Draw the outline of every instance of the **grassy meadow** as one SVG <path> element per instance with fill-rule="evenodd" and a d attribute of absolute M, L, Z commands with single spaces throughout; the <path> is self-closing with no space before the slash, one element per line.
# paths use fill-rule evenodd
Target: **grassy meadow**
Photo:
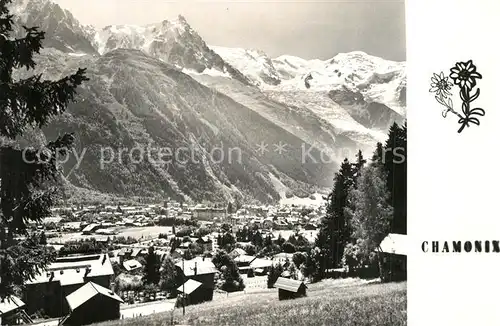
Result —
<path fill-rule="evenodd" d="M 222 295 L 214 295 L 214 300 L 210 302 L 186 307 L 186 315 L 182 316 L 182 309 L 176 309 L 173 315 L 174 325 L 274 325 L 315 326 L 322 325 L 355 326 L 396 326 L 407 325 L 407 307 L 406 282 L 382 284 L 345 279 L 347 280 L 326 280 L 316 284 L 310 284 L 307 297 L 293 300 L 279 301 L 277 289 L 268 289 L 258 293 L 232 293 L 228 296 Z M 161 313 L 142 317 L 95 324 L 101 326 L 136 325 L 149 326 L 172 325 L 172 313 Z"/>

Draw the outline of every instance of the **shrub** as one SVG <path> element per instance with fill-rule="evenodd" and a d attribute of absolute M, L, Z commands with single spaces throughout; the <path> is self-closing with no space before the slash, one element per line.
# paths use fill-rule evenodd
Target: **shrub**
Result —
<path fill-rule="evenodd" d="M 289 242 L 285 242 L 282 246 L 283 251 L 286 253 L 295 253 L 296 251 L 296 247 L 292 244 Z"/>
<path fill-rule="evenodd" d="M 284 269 L 282 265 L 281 264 L 277 264 L 272 266 L 271 267 L 268 274 L 267 283 L 268 288 L 273 288 L 274 284 L 284 271 Z"/>

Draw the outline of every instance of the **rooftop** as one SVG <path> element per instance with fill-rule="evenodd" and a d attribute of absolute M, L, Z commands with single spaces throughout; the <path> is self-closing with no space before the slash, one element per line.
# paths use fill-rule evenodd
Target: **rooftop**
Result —
<path fill-rule="evenodd" d="M 124 268 L 128 271 L 142 267 L 142 264 L 136 260 L 134 259 L 130 260 L 128 260 L 124 262 L 123 263 Z"/>
<path fill-rule="evenodd" d="M 66 297 L 66 299 L 71 310 L 74 310 L 95 296 L 100 294 L 120 302 L 123 303 L 124 301 L 117 295 L 111 290 L 101 286 L 92 282 L 88 282 L 88 283 L 78 289 Z"/>
<path fill-rule="evenodd" d="M 217 269 L 210 259 L 199 257 L 189 260 L 184 260 L 184 263 L 181 261 L 176 264 L 181 270 L 183 270 L 185 276 L 190 276 L 208 274 L 216 273 Z M 184 269 L 183 267 L 184 264 Z M 196 275 L 195 273 L 196 270 Z"/>
<path fill-rule="evenodd" d="M 291 279 L 283 278 L 284 277 L 279 277 L 275 283 L 274 286 L 276 288 L 281 289 L 292 292 L 297 292 L 302 284 L 307 287 L 303 282 Z"/>
<path fill-rule="evenodd" d="M 182 292 L 186 294 L 190 294 L 193 292 L 203 284 L 199 282 L 191 279 L 190 279 L 187 281 L 177 289 L 180 292 Z"/>
<path fill-rule="evenodd" d="M 110 259 L 108 254 L 99 254 L 97 255 L 91 255 L 57 258 L 55 262 L 51 263 L 46 269 L 33 279 L 25 283 L 28 284 L 34 284 L 45 283 L 55 281 L 59 281 L 63 285 L 76 284 L 83 283 L 83 279 L 88 268 L 89 270 L 87 277 L 92 277 L 113 275 L 114 273 Z"/>
<path fill-rule="evenodd" d="M 392 253 L 398 255 L 407 255 L 408 250 L 407 245 L 407 235 L 390 233 L 384 239 L 380 244 L 380 248 L 379 251 L 387 253 Z"/>
<path fill-rule="evenodd" d="M 235 262 L 240 263 L 250 263 L 256 259 L 256 256 L 254 256 L 243 254 L 243 255 L 241 254 L 234 258 L 234 259 Z"/>
<path fill-rule="evenodd" d="M 257 269 L 269 267 L 273 265 L 273 263 L 272 261 L 268 259 L 257 258 L 250 263 L 250 267 Z"/>
<path fill-rule="evenodd" d="M 230 254 L 234 256 L 246 255 L 247 254 L 245 250 L 240 248 L 235 248 Z"/>
<path fill-rule="evenodd" d="M 4 299 L 3 302 L 0 299 L 0 316 L 4 314 L 12 311 L 24 306 L 25 304 L 22 300 L 15 296 L 11 296 L 9 297 Z"/>

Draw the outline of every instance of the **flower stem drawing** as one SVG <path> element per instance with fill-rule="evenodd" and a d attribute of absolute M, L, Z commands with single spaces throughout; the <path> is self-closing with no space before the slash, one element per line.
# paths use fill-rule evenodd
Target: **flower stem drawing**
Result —
<path fill-rule="evenodd" d="M 485 111 L 481 108 L 475 108 L 471 109 L 471 103 L 479 97 L 480 93 L 480 89 L 473 90 L 476 85 L 476 79 L 482 79 L 482 75 L 476 71 L 476 67 L 471 60 L 464 62 L 457 62 L 453 68 L 451 68 L 449 76 L 445 76 L 442 71 L 439 75 L 434 73 L 431 79 L 431 87 L 430 92 L 435 93 L 435 98 L 437 102 L 446 107 L 442 114 L 445 119 L 449 111 L 458 117 L 458 123 L 461 125 L 457 133 L 461 133 L 465 127 L 470 127 L 470 124 L 481 125 L 477 116 L 485 116 Z M 462 101 L 462 112 L 460 113 L 453 109 L 453 104 L 452 95 L 450 91 L 454 83 L 460 90 L 460 97 Z M 450 78 L 453 82 L 453 84 L 450 82 Z"/>

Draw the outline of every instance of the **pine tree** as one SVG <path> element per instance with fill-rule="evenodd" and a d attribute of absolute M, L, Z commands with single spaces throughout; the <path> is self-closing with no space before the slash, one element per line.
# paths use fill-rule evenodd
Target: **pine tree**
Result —
<path fill-rule="evenodd" d="M 391 232 L 395 233 L 406 234 L 407 230 L 407 215 L 406 211 L 407 191 L 407 150 L 406 131 L 406 121 L 403 127 L 395 123 L 390 127 L 388 138 L 384 147 L 385 152 L 384 169 L 387 174 L 387 187 L 389 191 L 389 196 L 388 201 L 390 205 L 394 207 L 394 217 L 391 229 Z"/>
<path fill-rule="evenodd" d="M 276 244 L 281 248 L 284 243 L 285 243 L 285 239 L 282 237 L 281 232 L 278 236 L 277 241 L 276 239 Z"/>
<path fill-rule="evenodd" d="M 265 239 L 264 242 L 264 247 L 271 247 L 273 245 L 271 236 L 268 234 Z"/>
<path fill-rule="evenodd" d="M 341 264 L 343 249 L 350 239 L 351 232 L 348 225 L 344 211 L 347 204 L 347 196 L 349 189 L 353 186 L 354 182 L 352 164 L 346 158 L 340 167 L 340 171 L 336 175 L 333 189 L 327 198 L 328 202 L 326 215 L 321 222 L 320 229 L 315 244 L 321 251 L 326 260 L 322 264 L 325 268 L 330 269 Z"/>
<path fill-rule="evenodd" d="M 144 279 L 145 283 L 150 284 L 158 284 L 160 280 L 160 263 L 159 259 L 154 250 L 154 247 L 150 246 L 148 250 L 148 254 L 146 258 L 146 264 L 144 272 L 145 272 Z"/>
<path fill-rule="evenodd" d="M 371 159 L 372 163 L 378 164 L 382 165 L 384 160 L 384 148 L 382 143 L 378 142 L 376 146 L 376 149 L 373 154 Z"/>
<path fill-rule="evenodd" d="M 37 222 L 50 215 L 57 194 L 59 177 L 55 153 L 64 154 L 71 146 L 74 139 L 72 135 L 66 134 L 47 144 L 41 149 L 22 149 L 12 144 L 30 127 L 44 127 L 52 117 L 62 114 L 70 102 L 74 101 L 77 87 L 86 80 L 85 69 L 80 69 L 74 74 L 55 81 L 42 80 L 42 75 L 35 75 L 26 79 L 14 81 L 12 75 L 14 69 L 24 68 L 30 70 L 36 66 L 32 56 L 40 51 L 45 34 L 36 28 L 25 28 L 26 34 L 25 38 L 15 39 L 10 36 L 13 32 L 13 15 L 10 15 L 7 6 L 11 0 L 1 0 L 0 5 L 0 139 L 8 139 L 11 144 L 0 142 L 0 177 L 1 181 L 0 196 L 0 297 L 4 297 L 12 294 L 27 281 L 35 277 L 41 268 L 45 268 L 55 257 L 54 252 L 40 244 L 39 237 L 30 233 L 26 223 L 30 221 Z M 22 236 L 23 240 L 15 240 Z"/>
<path fill-rule="evenodd" d="M 359 176 L 360 172 L 367 162 L 367 161 L 364 157 L 361 150 L 359 150 L 356 156 L 356 161 L 353 165 L 353 170 L 354 186 L 356 186 L 357 180 Z"/>

